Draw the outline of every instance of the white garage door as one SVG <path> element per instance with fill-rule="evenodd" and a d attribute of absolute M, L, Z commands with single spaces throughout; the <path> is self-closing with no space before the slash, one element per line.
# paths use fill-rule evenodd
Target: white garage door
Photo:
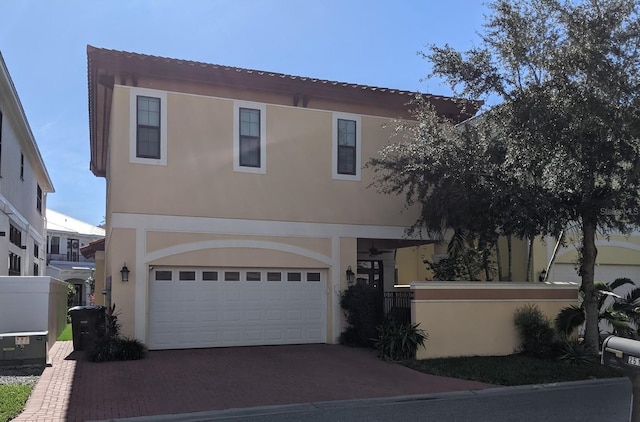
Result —
<path fill-rule="evenodd" d="M 326 270 L 273 269 L 174 268 L 155 267 L 150 273 L 149 316 L 149 335 L 148 348 L 153 349 L 176 349 L 233 346 L 322 343 L 326 343 L 326 310 L 327 292 Z"/>

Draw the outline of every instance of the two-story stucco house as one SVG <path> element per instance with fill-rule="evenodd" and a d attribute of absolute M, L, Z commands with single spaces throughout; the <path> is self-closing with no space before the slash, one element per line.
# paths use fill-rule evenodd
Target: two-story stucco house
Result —
<path fill-rule="evenodd" d="M 336 343 L 344 321 L 338 298 L 352 275 L 386 289 L 394 285 L 393 252 L 394 248 L 429 242 L 405 239 L 405 228 L 415 222 L 417 210 L 403 211 L 403 198 L 382 195 L 370 186 L 374 174 L 363 165 L 391 140 L 394 118 L 409 118 L 407 104 L 416 93 L 88 47 L 91 172 L 107 181 L 106 233 L 103 281 L 109 302 L 119 309 L 124 334 L 137 337 L 153 349 L 301 343 Z M 441 114 L 461 119 L 460 110 L 451 98 L 425 95 Z"/>
<path fill-rule="evenodd" d="M 44 276 L 46 263 L 45 259 L 46 253 L 45 218 L 47 194 L 54 191 L 53 186 L 4 60 L 0 53 L 0 263 L 0 276 Z"/>

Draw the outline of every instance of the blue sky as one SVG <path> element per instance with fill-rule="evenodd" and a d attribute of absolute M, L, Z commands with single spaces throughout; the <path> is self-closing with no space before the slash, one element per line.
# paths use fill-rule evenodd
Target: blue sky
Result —
<path fill-rule="evenodd" d="M 94 176 L 89 169 L 89 152 L 86 45 L 191 60 L 333 80 L 446 95 L 451 95 L 450 89 L 436 81 L 423 81 L 429 72 L 429 63 L 416 53 L 427 45 L 448 43 L 459 49 L 467 49 L 476 41 L 486 10 L 481 0 L 200 0 L 95 1 L 77 0 L 0 0 L 0 48 L 15 85 L 56 190 L 48 199 L 48 207 L 92 224 L 100 224 L 105 214 L 105 180 Z"/>

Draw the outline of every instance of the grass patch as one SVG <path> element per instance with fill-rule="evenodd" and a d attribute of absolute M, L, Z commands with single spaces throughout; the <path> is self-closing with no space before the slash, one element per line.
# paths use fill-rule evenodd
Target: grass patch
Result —
<path fill-rule="evenodd" d="M 482 382 L 497 385 L 511 386 L 533 384 L 540 384 L 603 378 L 621 377 L 621 374 L 598 363 L 577 364 L 565 361 L 547 360 L 521 355 L 512 355 L 508 356 L 481 356 L 431 359 L 405 362 L 406 366 L 418 371 L 429 374 Z"/>
<path fill-rule="evenodd" d="M 57 341 L 68 341 L 72 340 L 72 328 L 71 324 L 67 324 L 63 331 L 58 335 Z"/>
<path fill-rule="evenodd" d="M 22 411 L 27 400 L 32 390 L 33 386 L 29 385 L 0 385 L 0 422 L 5 422 L 17 416 Z"/>

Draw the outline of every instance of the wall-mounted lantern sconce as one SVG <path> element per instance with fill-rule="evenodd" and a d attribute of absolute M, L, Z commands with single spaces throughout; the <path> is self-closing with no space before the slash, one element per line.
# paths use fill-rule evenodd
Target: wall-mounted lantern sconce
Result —
<path fill-rule="evenodd" d="M 125 263 L 120 272 L 121 273 L 122 281 L 123 282 L 128 282 L 129 278 L 129 274 L 130 272 L 128 268 Z"/>
<path fill-rule="evenodd" d="M 354 281 L 355 275 L 353 271 L 352 270 L 351 266 L 348 266 L 347 270 L 346 271 L 346 279 L 348 283 L 348 284 L 352 284 Z"/>

